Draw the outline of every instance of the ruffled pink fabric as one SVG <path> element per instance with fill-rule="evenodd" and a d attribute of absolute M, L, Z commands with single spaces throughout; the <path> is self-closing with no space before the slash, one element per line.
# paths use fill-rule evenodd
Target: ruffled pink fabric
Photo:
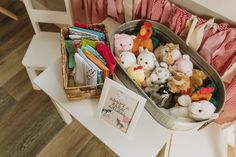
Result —
<path fill-rule="evenodd" d="M 154 1 L 153 3 L 151 18 L 153 20 L 160 22 L 164 9 L 165 6 L 167 2 L 167 0 L 152 0 Z"/>
<path fill-rule="evenodd" d="M 220 75 L 223 75 L 224 71 L 229 64 L 230 59 L 231 60 L 233 56 L 236 51 L 236 29 L 230 28 L 232 29 L 229 29 L 226 37 L 224 41 L 220 47 L 213 53 L 212 58 L 212 64 L 214 68 L 218 71 Z"/>
<path fill-rule="evenodd" d="M 168 24 L 168 20 L 170 15 L 170 11 L 172 8 L 172 6 L 170 2 L 168 0 L 163 9 L 162 17 L 161 15 L 160 23 L 161 23 L 167 26 Z"/>
<path fill-rule="evenodd" d="M 223 124 L 228 122 L 232 122 L 232 121 L 236 120 L 236 75 L 233 80 L 230 84 L 225 84 L 226 88 L 226 99 L 224 107 L 224 111 L 221 115 L 215 122 L 220 123 L 218 124 Z"/>

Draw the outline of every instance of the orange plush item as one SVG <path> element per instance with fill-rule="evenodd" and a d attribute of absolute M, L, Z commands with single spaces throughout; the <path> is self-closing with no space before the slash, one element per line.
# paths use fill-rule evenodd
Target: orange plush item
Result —
<path fill-rule="evenodd" d="M 195 101 L 202 100 L 208 100 L 209 101 L 210 100 L 212 96 L 212 92 L 214 91 L 214 87 L 209 87 L 205 88 L 200 88 L 200 90 L 192 94 L 191 98 L 193 98 L 191 99 Z"/>
<path fill-rule="evenodd" d="M 153 52 L 153 44 L 151 39 L 152 33 L 152 24 L 149 22 L 144 22 L 144 23 L 141 28 L 139 33 L 135 39 L 133 40 L 134 42 L 132 52 L 136 55 L 134 56 L 138 56 L 139 54 L 139 47 L 141 46 L 145 49 L 147 49 L 152 52 Z"/>

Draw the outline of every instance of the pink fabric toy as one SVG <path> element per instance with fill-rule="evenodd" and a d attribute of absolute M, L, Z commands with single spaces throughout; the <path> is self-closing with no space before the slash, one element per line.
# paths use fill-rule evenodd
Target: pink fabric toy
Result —
<path fill-rule="evenodd" d="M 114 72 L 114 70 L 116 66 L 116 62 L 114 57 L 111 51 L 108 47 L 108 46 L 103 43 L 99 43 L 96 48 L 96 49 L 99 53 L 105 60 L 109 69 L 110 76 L 112 76 Z"/>
<path fill-rule="evenodd" d="M 115 34 L 114 36 L 115 52 L 116 56 L 117 56 L 121 55 L 119 54 L 125 51 L 127 51 L 131 52 L 133 47 L 133 39 L 137 38 L 136 37 L 136 36 L 124 34 Z"/>
<path fill-rule="evenodd" d="M 192 77 L 193 64 L 190 60 L 190 59 L 189 55 L 184 55 L 181 57 L 174 63 L 173 68 L 175 70 L 179 72 L 181 72 L 185 74 L 190 77 L 191 75 Z"/>

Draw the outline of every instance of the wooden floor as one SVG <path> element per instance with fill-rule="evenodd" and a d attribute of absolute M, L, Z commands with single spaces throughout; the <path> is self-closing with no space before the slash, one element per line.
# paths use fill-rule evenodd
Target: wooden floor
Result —
<path fill-rule="evenodd" d="M 56 110 L 49 98 L 41 91 L 34 91 L 32 88 L 26 72 L 21 62 L 30 41 L 34 33 L 28 16 L 22 3 L 17 0 L 0 0 L 0 5 L 14 12 L 19 17 L 19 21 L 14 21 L 1 14 L 0 15 L 0 157 L 32 157 L 36 156 L 41 157 L 110 157 L 118 156 L 113 152 L 93 135 L 77 121 L 73 121 L 70 125 L 66 125 L 62 120 Z M 58 30 L 53 26 L 43 25 L 43 29 L 52 30 Z"/>

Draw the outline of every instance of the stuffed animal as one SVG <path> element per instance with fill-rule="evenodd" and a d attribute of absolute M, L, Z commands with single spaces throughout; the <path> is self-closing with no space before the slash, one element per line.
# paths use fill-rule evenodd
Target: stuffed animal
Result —
<path fill-rule="evenodd" d="M 170 92 L 166 84 L 162 84 L 158 89 L 152 91 L 150 95 L 150 97 L 155 103 L 157 105 L 160 107 L 162 107 L 168 109 L 172 107 L 173 107 L 174 103 L 173 100 L 174 102 L 173 95 L 174 97 L 173 93 Z"/>
<path fill-rule="evenodd" d="M 135 38 L 133 42 L 134 42 L 133 48 L 132 51 L 137 57 L 139 54 L 139 47 L 141 46 L 145 49 L 147 49 L 152 52 L 153 52 L 153 44 L 151 39 L 152 33 L 152 24 L 149 22 L 144 22 L 144 23 L 141 27 L 140 31 L 136 38 Z"/>
<path fill-rule="evenodd" d="M 189 55 L 184 55 L 181 57 L 174 63 L 173 68 L 175 71 L 183 73 L 190 77 L 191 75 L 192 77 L 193 64 L 190 60 L 190 59 Z"/>
<path fill-rule="evenodd" d="M 124 53 L 123 51 L 120 55 L 120 60 L 121 66 L 125 69 L 126 69 L 130 66 L 136 63 L 136 59 L 135 55 L 131 52 L 125 51 Z"/>
<path fill-rule="evenodd" d="M 132 52 L 131 51 L 133 47 L 133 41 L 136 37 L 136 36 L 125 34 L 116 34 L 114 35 L 114 39 L 115 55 L 118 56 L 123 52 L 126 51 Z"/>
<path fill-rule="evenodd" d="M 168 69 L 168 65 L 166 63 L 162 62 L 161 62 L 159 66 L 156 66 L 156 67 L 153 71 L 150 77 L 151 77 L 152 81 L 158 84 L 162 84 L 167 82 L 169 78 L 170 79 L 171 78 L 171 74 Z"/>
<path fill-rule="evenodd" d="M 176 119 L 186 122 L 194 122 L 194 121 L 193 119 L 189 117 L 189 112 L 188 107 L 176 106 L 178 107 L 174 107 L 170 109 L 169 110 L 169 115 Z"/>
<path fill-rule="evenodd" d="M 179 93 L 183 91 L 188 91 L 188 90 L 190 87 L 190 78 L 188 76 L 184 75 L 175 75 L 171 77 L 173 78 L 172 79 L 168 81 L 168 86 L 171 92 L 175 93 Z"/>
<path fill-rule="evenodd" d="M 167 44 L 163 46 L 163 45 L 160 46 L 154 50 L 154 53 L 156 57 L 159 62 L 164 62 L 168 64 L 169 65 L 173 65 L 175 61 L 181 57 L 182 56 L 180 51 L 179 50 L 179 45 L 176 45 L 172 43 L 167 43 Z"/>
<path fill-rule="evenodd" d="M 134 64 L 130 66 L 127 71 L 128 74 L 131 78 L 132 79 L 140 86 L 142 86 L 144 84 L 145 80 L 145 76 L 143 67 L 140 65 Z"/>
<path fill-rule="evenodd" d="M 193 102 L 188 106 L 189 114 L 189 116 L 193 119 L 197 121 L 200 121 L 210 119 L 208 118 L 214 119 L 218 117 L 218 114 L 214 113 L 216 109 L 216 108 L 211 102 L 204 100 L 200 100 L 202 101 Z"/>
<path fill-rule="evenodd" d="M 143 50 L 145 49 L 143 47 L 139 47 L 139 55 L 137 59 L 137 63 L 142 66 L 143 66 L 145 72 L 145 76 L 148 77 L 153 69 L 155 68 L 156 64 L 157 60 L 156 62 L 156 58 L 155 55 L 151 52 L 148 51 L 148 49 Z"/>
<path fill-rule="evenodd" d="M 191 89 L 193 89 L 194 91 L 195 88 L 203 85 L 203 82 L 206 78 L 207 80 L 207 77 L 203 71 L 197 69 L 193 69 L 192 74 L 192 76 L 190 78 L 190 83 Z"/>
<path fill-rule="evenodd" d="M 172 108 L 169 110 L 170 114 L 176 118 L 184 119 L 185 120 L 189 121 L 189 117 L 190 118 L 195 121 L 199 121 L 206 120 L 211 118 L 212 119 L 216 119 L 218 116 L 218 114 L 214 113 L 216 109 L 216 108 L 211 102 L 204 100 L 191 102 L 190 100 L 189 102 L 189 97 L 182 97 L 184 100 L 185 101 L 184 106 L 179 106 Z"/>
<path fill-rule="evenodd" d="M 182 95 L 177 98 L 177 102 L 178 106 L 188 107 L 191 102 L 192 101 L 190 96 L 186 94 L 184 94 Z"/>
<path fill-rule="evenodd" d="M 191 99 L 195 101 L 198 100 L 208 100 L 208 101 L 212 98 L 212 94 L 214 91 L 214 87 L 210 87 L 204 88 L 205 87 L 201 88 L 197 91 L 195 92 L 191 95 Z"/>

